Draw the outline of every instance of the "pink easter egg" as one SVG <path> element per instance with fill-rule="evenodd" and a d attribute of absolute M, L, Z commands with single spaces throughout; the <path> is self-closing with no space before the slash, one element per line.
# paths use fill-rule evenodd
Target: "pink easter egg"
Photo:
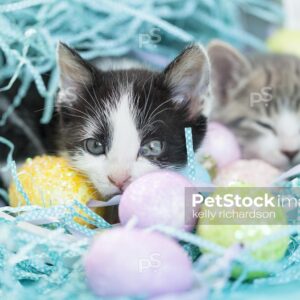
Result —
<path fill-rule="evenodd" d="M 250 185 L 262 187 L 266 187 L 271 186 L 272 182 L 280 175 L 280 171 L 267 163 L 263 161 L 254 159 L 252 160 L 239 160 L 231 164 L 220 170 L 213 183 L 218 186 L 228 186 L 235 183 L 240 182 L 246 183 Z"/>
<path fill-rule="evenodd" d="M 212 122 L 208 124 L 207 133 L 202 145 L 202 150 L 204 154 L 209 155 L 216 161 L 218 168 L 221 168 L 241 158 L 241 153 L 240 148 L 236 139 L 233 133 L 229 129 L 222 125 L 216 122 Z"/>
<path fill-rule="evenodd" d="M 131 296 L 135 295 L 154 296 L 170 293 L 184 292 L 192 287 L 192 264 L 187 254 L 177 242 L 157 232 L 149 232 L 139 229 L 116 228 L 104 232 L 98 235 L 95 239 L 87 253 L 84 260 L 85 271 L 88 285 L 97 296 Z"/>
<path fill-rule="evenodd" d="M 186 203 L 185 198 L 185 187 L 193 187 L 193 184 L 180 174 L 168 171 L 158 171 L 156 172 L 149 173 L 139 178 L 129 185 L 121 197 L 119 208 L 119 217 L 122 224 L 126 224 L 132 217 L 137 217 L 137 227 L 147 227 L 158 224 L 171 226 L 175 228 L 189 230 L 195 226 L 196 219 L 193 215 L 193 210 L 189 207 L 190 203 Z"/>

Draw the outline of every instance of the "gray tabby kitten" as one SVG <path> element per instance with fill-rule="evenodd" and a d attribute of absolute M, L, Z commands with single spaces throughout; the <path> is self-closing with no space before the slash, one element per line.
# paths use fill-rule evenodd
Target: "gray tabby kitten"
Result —
<path fill-rule="evenodd" d="M 287 169 L 300 162 L 300 59 L 294 56 L 286 55 L 263 54 L 246 57 L 230 46 L 217 40 L 209 44 L 208 51 L 212 65 L 213 89 L 217 100 L 213 111 L 213 119 L 221 122 L 231 128 L 237 137 L 242 149 L 243 158 L 256 158 L 261 159 L 281 169 Z"/>

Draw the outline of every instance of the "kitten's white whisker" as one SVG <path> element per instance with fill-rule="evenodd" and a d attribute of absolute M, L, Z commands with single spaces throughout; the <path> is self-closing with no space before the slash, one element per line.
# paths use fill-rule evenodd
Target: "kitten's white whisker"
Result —
<path fill-rule="evenodd" d="M 170 99 L 161 104 L 154 110 L 153 111 L 150 115 L 145 125 L 144 123 L 144 126 L 148 125 L 146 124 L 151 124 L 153 119 L 159 114 L 167 110 L 169 110 L 172 108 L 168 108 L 168 107 L 164 109 L 160 110 L 159 109 L 164 105 L 170 101 L 172 101 L 172 99 Z"/>
<path fill-rule="evenodd" d="M 145 113 L 143 117 L 145 121 L 146 120 L 148 119 L 148 115 L 151 110 L 152 104 L 154 103 L 151 103 L 151 104 L 148 109 L 148 104 L 150 96 L 150 95 L 152 88 L 154 78 L 154 74 L 152 74 L 151 78 L 150 85 L 147 97 L 146 99 L 144 108 L 146 112 L 146 115 Z"/>
<path fill-rule="evenodd" d="M 87 117 L 87 118 L 91 118 L 89 117 L 91 116 L 83 111 L 77 109 L 73 107 L 64 105 L 61 105 L 60 107 L 76 111 L 80 113 L 80 115 L 83 115 Z"/>

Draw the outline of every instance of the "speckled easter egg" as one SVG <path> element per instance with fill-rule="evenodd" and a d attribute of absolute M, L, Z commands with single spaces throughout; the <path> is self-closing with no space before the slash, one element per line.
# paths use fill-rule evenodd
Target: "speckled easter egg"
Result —
<path fill-rule="evenodd" d="M 87 280 L 88 285 L 97 296 L 130 296 L 137 295 L 152 296 L 170 293 L 182 292 L 188 290 L 192 285 L 192 265 L 185 251 L 181 248 L 177 242 L 161 234 L 137 229 L 115 228 L 117 229 L 108 230 L 98 235 L 93 242 L 84 259 L 84 263 Z"/>
<path fill-rule="evenodd" d="M 214 184 L 218 186 L 228 186 L 237 182 L 243 182 L 249 184 L 249 185 L 265 187 L 271 186 L 271 183 L 280 175 L 280 171 L 274 167 L 263 161 L 254 159 L 252 160 L 239 160 L 227 166 L 220 170 L 218 174 L 214 180 Z"/>
<path fill-rule="evenodd" d="M 126 224 L 132 217 L 137 217 L 137 227 L 147 227 L 159 224 L 171 226 L 175 228 L 188 230 L 194 227 L 196 220 L 193 216 L 192 209 L 187 209 L 185 199 L 185 188 L 193 186 L 191 182 L 181 175 L 174 172 L 166 171 L 158 171 L 156 172 L 149 173 L 139 178 L 129 185 L 121 197 L 119 208 L 119 217 L 122 224 Z"/>
<path fill-rule="evenodd" d="M 209 206 L 205 204 L 201 206 L 201 211 L 202 215 L 199 219 L 196 233 L 203 238 L 216 244 L 223 247 L 228 248 L 238 244 L 242 245 L 250 254 L 255 259 L 259 261 L 277 261 L 283 258 L 288 247 L 290 239 L 288 235 L 281 236 L 259 247 L 252 247 L 264 240 L 273 236 L 286 229 L 287 223 L 287 217 L 284 208 L 264 205 L 259 207 L 254 205 L 249 207 L 245 205 L 235 204 L 231 206 L 227 205 L 221 207 L 217 205 Z M 217 188 L 211 197 L 230 195 L 238 195 L 242 198 L 251 198 L 260 197 L 264 199 L 265 195 L 273 196 L 266 188 L 254 188 L 244 184 L 237 184 L 227 188 Z M 251 279 L 267 275 L 263 270 L 251 270 L 247 275 L 247 279 Z M 236 264 L 231 276 L 236 277 L 240 275 L 242 271 L 242 267 Z"/>
<path fill-rule="evenodd" d="M 66 159 L 60 157 L 46 156 L 38 156 L 32 159 L 27 159 L 23 166 L 20 167 L 17 173 L 20 182 L 32 205 L 37 205 L 47 207 L 65 204 L 67 205 L 73 202 L 75 199 L 84 204 L 85 204 L 91 199 L 101 199 L 101 196 L 85 176 L 84 176 L 69 165 Z M 14 181 L 9 188 L 9 197 L 10 205 L 15 207 L 26 204 L 25 200 L 21 194 L 17 189 Z M 101 210 L 97 209 L 97 213 L 101 213 Z M 81 224 L 85 222 L 78 220 Z"/>
<path fill-rule="evenodd" d="M 208 123 L 207 133 L 205 138 L 203 142 L 202 151 L 201 151 L 204 155 L 208 155 L 212 157 L 216 162 L 219 169 L 241 158 L 241 153 L 240 148 L 236 139 L 234 135 L 228 128 L 223 125 L 216 122 Z"/>

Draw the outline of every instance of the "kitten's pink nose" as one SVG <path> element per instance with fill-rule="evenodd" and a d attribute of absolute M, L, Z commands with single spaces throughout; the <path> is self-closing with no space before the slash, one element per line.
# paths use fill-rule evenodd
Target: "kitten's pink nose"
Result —
<path fill-rule="evenodd" d="M 293 159 L 299 152 L 299 150 L 291 151 L 283 150 L 281 151 L 289 160 L 293 160 Z"/>
<path fill-rule="evenodd" d="M 117 176 L 109 175 L 108 178 L 109 181 L 116 186 L 121 190 L 123 190 L 124 187 L 127 182 L 129 181 L 130 177 L 128 174 L 123 174 L 125 175 L 120 176 L 122 175 Z"/>

